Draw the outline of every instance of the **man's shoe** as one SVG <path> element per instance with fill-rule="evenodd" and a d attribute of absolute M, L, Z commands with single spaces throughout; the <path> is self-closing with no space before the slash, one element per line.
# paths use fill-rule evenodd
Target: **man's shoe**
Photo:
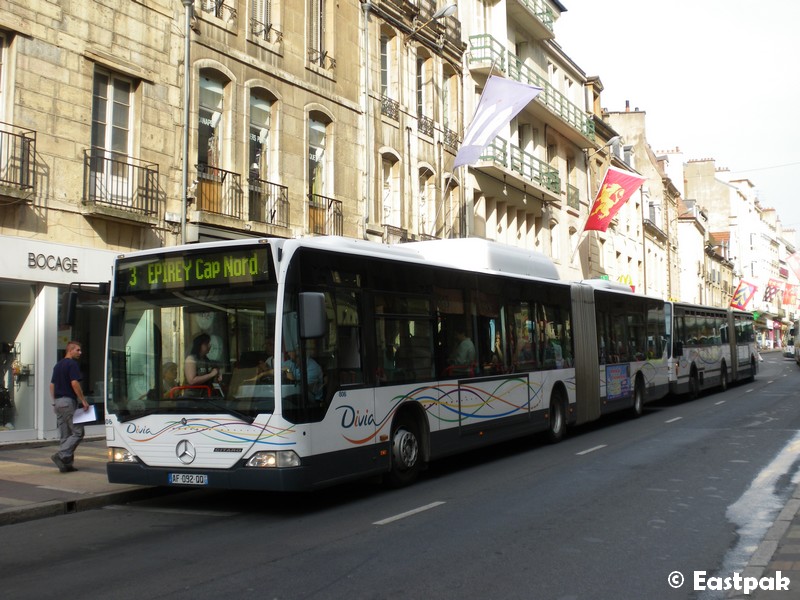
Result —
<path fill-rule="evenodd" d="M 61 472 L 65 472 L 66 465 L 58 455 L 57 453 L 53 455 L 52 454 L 51 459 Z"/>
<path fill-rule="evenodd" d="M 72 465 L 70 464 L 66 464 L 62 470 L 61 468 L 61 472 L 74 472 L 78 471 L 78 469 Z"/>

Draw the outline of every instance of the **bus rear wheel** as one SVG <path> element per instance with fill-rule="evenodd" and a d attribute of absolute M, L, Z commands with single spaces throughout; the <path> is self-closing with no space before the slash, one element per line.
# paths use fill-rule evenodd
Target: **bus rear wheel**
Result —
<path fill-rule="evenodd" d="M 552 398 L 549 412 L 549 419 L 548 438 L 551 443 L 556 443 L 562 440 L 566 431 L 566 412 L 565 403 L 560 394 L 554 394 L 554 397 Z"/>
<path fill-rule="evenodd" d="M 643 414 L 644 396 L 644 390 L 643 385 L 640 380 L 637 380 L 634 391 L 633 400 L 633 404 L 631 409 L 631 413 L 633 417 L 639 417 Z"/>
<path fill-rule="evenodd" d="M 398 487 L 409 485 L 417 478 L 420 470 L 421 456 L 421 446 L 419 429 L 416 423 L 409 417 L 401 417 L 393 428 L 392 439 L 392 463 L 389 478 L 391 485 Z"/>

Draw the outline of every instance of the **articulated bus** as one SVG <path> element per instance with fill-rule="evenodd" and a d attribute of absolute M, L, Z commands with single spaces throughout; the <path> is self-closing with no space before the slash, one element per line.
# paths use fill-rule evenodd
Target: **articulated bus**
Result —
<path fill-rule="evenodd" d="M 620 409 L 639 415 L 645 403 L 667 395 L 674 378 L 671 303 L 639 296 L 610 282 L 561 282 L 551 261 L 542 255 L 476 239 L 437 240 L 390 246 L 335 237 L 266 239 L 201 244 L 133 253 L 119 257 L 115 265 L 108 328 L 106 419 L 109 481 L 151 485 L 273 490 L 309 490 L 360 477 L 383 474 L 397 486 L 412 482 L 427 461 L 535 432 L 543 432 L 558 442 L 568 425 L 585 423 Z M 694 348 L 682 338 L 680 365 L 695 359 Z M 701 385 L 711 383 L 705 366 L 698 376 Z"/>
<path fill-rule="evenodd" d="M 758 366 L 758 358 L 752 314 L 731 308 L 722 309 L 675 302 L 671 303 L 673 348 L 670 363 L 670 390 L 676 394 L 688 394 L 695 398 L 704 390 L 715 387 L 725 390 L 729 383 L 755 379 Z"/>

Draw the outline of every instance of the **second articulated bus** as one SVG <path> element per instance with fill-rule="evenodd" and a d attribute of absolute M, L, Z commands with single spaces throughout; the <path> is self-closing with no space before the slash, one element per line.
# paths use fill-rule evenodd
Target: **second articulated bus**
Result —
<path fill-rule="evenodd" d="M 475 239 L 430 241 L 391 246 L 333 237 L 289 240 L 268 239 L 202 244 L 140 252 L 120 257 L 115 265 L 108 333 L 106 418 L 109 481 L 152 485 L 277 490 L 313 489 L 368 475 L 385 474 L 398 485 L 413 481 L 424 464 L 437 458 L 539 431 L 558 441 L 568 425 L 590 422 L 606 413 L 623 410 L 639 415 L 645 403 L 691 383 L 693 390 L 756 373 L 745 369 L 744 349 L 732 343 L 740 338 L 737 314 L 727 321 L 710 312 L 703 317 L 720 341 L 730 339 L 730 350 L 706 351 L 691 341 L 700 310 L 640 296 L 609 282 L 560 282 L 553 263 L 541 255 Z"/>

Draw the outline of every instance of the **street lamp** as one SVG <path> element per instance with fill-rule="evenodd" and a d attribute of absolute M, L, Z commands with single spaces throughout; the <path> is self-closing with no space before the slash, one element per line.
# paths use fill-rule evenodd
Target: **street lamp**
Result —
<path fill-rule="evenodd" d="M 429 20 L 413 28 L 411 32 L 404 37 L 403 42 L 406 43 L 417 33 L 423 29 L 431 23 L 453 15 L 457 9 L 457 4 L 453 3 L 442 8 L 436 11 Z"/>

